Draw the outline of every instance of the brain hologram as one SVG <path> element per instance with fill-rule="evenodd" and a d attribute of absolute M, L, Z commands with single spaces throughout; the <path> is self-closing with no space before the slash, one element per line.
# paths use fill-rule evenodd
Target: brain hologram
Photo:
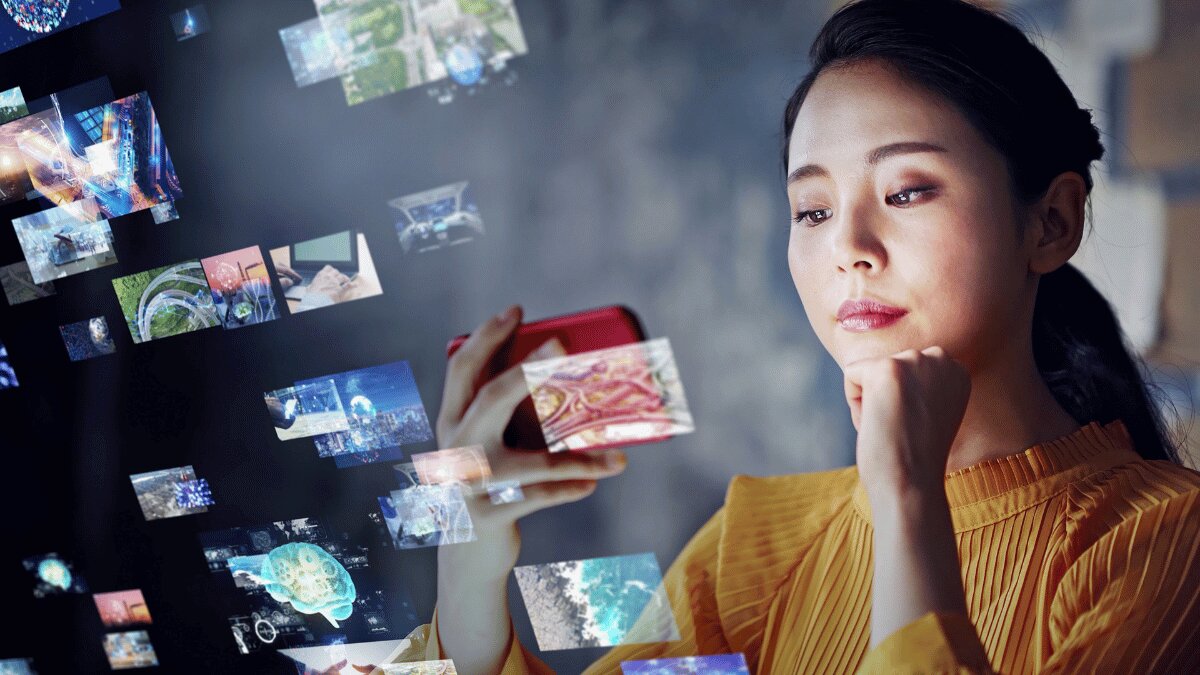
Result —
<path fill-rule="evenodd" d="M 268 553 L 261 570 L 261 575 L 266 582 L 265 589 L 275 601 L 289 603 L 297 612 L 305 614 L 321 614 L 335 627 L 339 627 L 338 621 L 347 619 L 351 615 L 356 594 L 355 586 L 348 572 L 342 564 L 320 546 L 302 542 L 293 542 L 275 548 Z"/>

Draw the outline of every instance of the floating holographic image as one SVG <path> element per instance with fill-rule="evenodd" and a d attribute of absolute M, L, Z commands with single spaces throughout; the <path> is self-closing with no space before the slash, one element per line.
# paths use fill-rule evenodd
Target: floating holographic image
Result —
<path fill-rule="evenodd" d="M 428 485 L 457 484 L 486 486 L 491 476 L 491 469 L 482 445 L 475 445 L 430 452 L 413 454 L 412 462 L 421 484 Z"/>
<path fill-rule="evenodd" d="M 114 279 L 112 283 L 134 343 L 140 343 L 213 327 L 221 325 L 221 317 L 215 304 L 200 261 L 194 260 Z"/>
<path fill-rule="evenodd" d="M 6 123 L 12 120 L 29 114 L 29 110 L 24 99 L 22 91 L 19 86 L 0 93 L 0 124 Z"/>
<path fill-rule="evenodd" d="M 701 656 L 691 656 L 676 658 L 665 658 L 631 661 L 626 661 L 621 664 L 623 675 L 751 675 L 743 653 Z"/>
<path fill-rule="evenodd" d="M 484 233 L 483 221 L 467 181 L 463 181 L 391 200 L 389 204 L 397 213 L 396 229 L 405 254 L 411 251 L 424 252 L 468 242 Z"/>
<path fill-rule="evenodd" d="M 60 333 L 71 361 L 79 361 L 115 353 L 116 349 L 105 317 L 101 316 L 71 324 L 60 326 Z"/>
<path fill-rule="evenodd" d="M 112 670 L 159 666 L 159 661 L 146 630 L 106 634 L 103 645 Z"/>
<path fill-rule="evenodd" d="M 8 0 L 0 0 L 0 4 L 8 15 L 0 23 L 0 53 L 6 52 L 53 33 L 91 20 L 121 8 L 118 0 Z"/>
<path fill-rule="evenodd" d="M 132 475 L 130 477 L 139 504 L 146 520 L 161 519 L 206 512 L 207 506 L 212 504 L 211 494 L 207 494 L 207 503 L 205 503 L 204 494 L 195 494 L 197 479 L 194 468 L 189 465 L 174 468 Z M 181 494 L 186 494 L 185 499 L 180 499 Z M 180 487 L 191 484 L 191 488 Z M 207 481 L 203 484 L 207 491 Z M 192 493 L 184 493 L 190 489 Z"/>
<path fill-rule="evenodd" d="M 384 640 L 365 642 L 347 642 L 343 639 L 338 639 L 330 644 L 320 646 L 280 649 L 278 653 L 294 660 L 298 673 L 305 675 L 319 675 L 327 673 L 379 673 L 375 665 L 382 662 L 403 645 L 403 640 Z"/>
<path fill-rule="evenodd" d="M 320 457 L 325 457 L 384 450 L 409 444 L 432 440 L 433 434 L 411 368 L 406 360 L 297 382 L 296 387 L 333 380 L 341 401 L 345 402 L 348 429 L 313 437 Z"/>
<path fill-rule="evenodd" d="M 67 566 L 59 560 L 51 558 L 47 558 L 40 562 L 37 569 L 38 578 L 43 582 L 62 591 L 67 591 L 72 584 L 73 578 Z"/>
<path fill-rule="evenodd" d="M 213 302 L 224 328 L 230 329 L 268 322 L 279 318 L 279 312 L 267 269 L 260 250 L 256 245 L 244 249 L 200 260 L 212 293 Z"/>
<path fill-rule="evenodd" d="M 295 314 L 379 295 L 383 292 L 365 236 L 362 232 L 348 230 L 341 232 L 272 249 L 270 254 L 277 278 L 283 290 L 289 312 Z"/>
<path fill-rule="evenodd" d="M 33 187 L 18 140 L 21 133 L 20 120 L 0 125 L 0 204 L 10 203 L 27 199 Z"/>
<path fill-rule="evenodd" d="M 3 0 L 3 7 L 20 28 L 36 33 L 48 33 L 59 27 L 70 5 L 70 0 Z"/>
<path fill-rule="evenodd" d="M 695 431 L 668 339 L 660 339 L 522 364 L 524 375 L 550 451 L 596 449 L 662 440 L 671 436 Z"/>
<path fill-rule="evenodd" d="M 381 672 L 385 675 L 457 675 L 458 673 L 452 660 L 437 660 L 430 661 L 384 664 L 379 667 Z"/>
<path fill-rule="evenodd" d="M 315 0 L 317 11 L 328 40 L 336 70 L 340 74 L 348 105 L 354 105 L 409 88 L 453 77 L 464 83 L 481 84 L 483 64 L 499 71 L 509 59 L 529 50 L 512 0 L 463 1 L 459 0 L 426 0 L 412 4 L 374 2 L 370 0 Z"/>
<path fill-rule="evenodd" d="M 407 631 L 420 623 L 400 580 L 389 576 L 385 588 L 383 576 L 370 572 L 369 550 L 344 531 L 332 531 L 316 518 L 304 518 L 202 533 L 199 539 L 210 571 L 219 580 L 210 591 L 238 609 L 228 620 L 239 652 L 246 654 L 262 650 L 313 646 L 339 640 L 349 642 L 380 640 L 395 636 L 396 622 L 407 622 L 400 626 Z"/>
<path fill-rule="evenodd" d="M 319 18 L 312 19 L 280 30 L 280 37 L 297 87 L 303 87 L 337 77 L 339 73 L 339 68 L 331 38 Z"/>
<path fill-rule="evenodd" d="M 6 346 L 0 342 L 0 390 L 18 387 L 19 382 L 15 372 L 9 362 L 8 352 Z"/>
<path fill-rule="evenodd" d="M 53 282 L 36 283 L 29 270 L 29 264 L 24 261 L 0 267 L 0 286 L 4 287 L 4 296 L 10 305 L 17 305 L 42 298 L 47 298 L 55 294 Z"/>
<path fill-rule="evenodd" d="M 210 25 L 208 14 L 204 5 L 197 5 L 171 15 L 171 21 L 177 41 L 183 41 L 208 32 Z"/>
<path fill-rule="evenodd" d="M 406 487 L 379 499 L 383 515 L 396 548 L 406 549 L 463 543 L 477 539 L 461 485 L 456 484 L 424 485 L 420 483 L 416 470 L 412 465 L 402 465 L 394 468 Z"/>
<path fill-rule="evenodd" d="M 351 615 L 356 594 L 355 585 L 348 572 L 337 559 L 320 547 L 313 544 L 298 542 L 284 545 L 271 550 L 263 564 L 260 575 L 265 582 L 265 588 L 272 598 L 281 603 L 290 603 L 295 610 L 303 614 L 322 614 L 334 627 Z"/>
<path fill-rule="evenodd" d="M 0 659 L 0 675 L 37 675 L 37 672 L 34 668 L 32 658 L 14 658 L 12 659 Z"/>
<path fill-rule="evenodd" d="M 3 289 L 8 304 L 15 305 L 46 297 L 56 295 L 54 284 L 48 281 L 40 284 L 33 281 L 28 263 L 24 261 L 0 267 L 0 285 Z"/>
<path fill-rule="evenodd" d="M 127 590 L 94 594 L 93 598 L 103 624 L 107 628 L 118 628 L 128 626 L 152 623 L 152 619 L 143 595 L 140 589 Z"/>
<path fill-rule="evenodd" d="M 640 554 L 517 567 L 514 571 L 541 651 L 588 647 L 605 647 L 623 644 L 672 641 L 681 639 L 662 582 L 661 571 L 653 553 Z"/>
<path fill-rule="evenodd" d="M 349 429 L 349 422 L 333 379 L 321 379 L 263 394 L 279 440 L 287 440 L 322 435 Z"/>
<path fill-rule="evenodd" d="M 149 209 L 155 224 L 162 224 L 179 219 L 180 215 L 174 202 L 170 201 L 154 205 Z"/>
<path fill-rule="evenodd" d="M 80 200 L 17 219 L 12 221 L 34 283 L 42 283 L 117 263 L 117 258 L 113 246 L 113 235 L 108 222 L 100 216 L 94 200 Z"/>
<path fill-rule="evenodd" d="M 72 114 L 57 106 L 4 125 L 5 134 L 14 136 L 34 190 L 42 196 L 60 206 L 87 199 L 94 202 L 102 218 L 109 219 L 146 209 L 182 196 L 181 188 L 148 94 L 140 93 Z"/>
<path fill-rule="evenodd" d="M 34 596 L 38 598 L 65 593 L 87 593 L 87 585 L 81 577 L 75 573 L 70 563 L 62 559 L 55 553 L 49 553 L 44 555 L 30 557 L 23 560 L 23 567 L 35 576 Z"/>

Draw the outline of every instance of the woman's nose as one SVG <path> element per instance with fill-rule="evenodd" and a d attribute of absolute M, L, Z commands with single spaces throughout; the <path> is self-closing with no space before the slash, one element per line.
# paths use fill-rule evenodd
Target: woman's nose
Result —
<path fill-rule="evenodd" d="M 845 205 L 842 210 L 845 216 L 833 223 L 834 235 L 831 243 L 832 249 L 832 259 L 841 271 L 849 271 L 857 268 L 878 269 L 885 258 L 879 233 L 880 217 L 870 206 L 859 201 Z"/>

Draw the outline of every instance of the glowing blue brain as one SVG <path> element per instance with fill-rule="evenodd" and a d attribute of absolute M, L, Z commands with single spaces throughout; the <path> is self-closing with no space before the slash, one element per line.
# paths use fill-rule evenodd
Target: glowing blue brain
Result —
<path fill-rule="evenodd" d="M 356 594 L 355 586 L 347 570 L 328 552 L 314 544 L 296 542 L 277 547 L 268 553 L 260 574 L 266 583 L 265 590 L 278 602 L 289 602 L 297 612 L 305 614 L 321 614 L 335 627 L 351 615 Z"/>
<path fill-rule="evenodd" d="M 71 587 L 73 580 L 72 575 L 68 567 L 62 561 L 52 558 L 46 558 L 39 563 L 38 568 L 38 576 L 44 582 L 65 591 Z"/>

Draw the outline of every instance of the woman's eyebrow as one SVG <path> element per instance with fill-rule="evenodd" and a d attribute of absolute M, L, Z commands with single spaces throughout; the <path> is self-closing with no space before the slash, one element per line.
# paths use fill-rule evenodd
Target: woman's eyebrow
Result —
<path fill-rule="evenodd" d="M 870 166 L 876 165 L 884 160 L 898 155 L 928 152 L 948 152 L 945 148 L 933 143 L 922 141 L 907 141 L 888 144 L 871 150 L 865 157 L 865 162 Z M 829 176 L 828 171 L 822 166 L 815 164 L 807 164 L 796 169 L 789 173 L 787 181 L 789 185 L 795 182 L 814 176 Z"/>

